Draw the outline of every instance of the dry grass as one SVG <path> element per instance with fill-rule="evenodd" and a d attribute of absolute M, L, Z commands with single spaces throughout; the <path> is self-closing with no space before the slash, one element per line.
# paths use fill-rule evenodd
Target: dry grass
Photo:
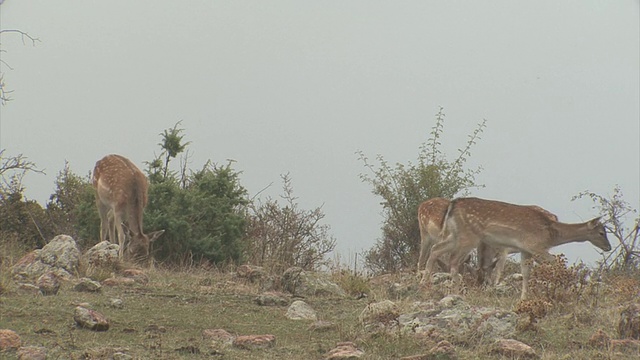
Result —
<path fill-rule="evenodd" d="M 260 307 L 253 300 L 261 291 L 258 286 L 236 278 L 231 272 L 190 267 L 182 270 L 157 268 L 149 270 L 149 284 L 106 288 L 99 294 L 74 292 L 71 284 L 63 284 L 58 295 L 43 297 L 21 292 L 8 275 L 9 266 L 20 258 L 3 250 L 0 278 L 0 328 L 11 329 L 21 335 L 24 345 L 47 347 L 51 359 L 107 359 L 114 349 L 124 349 L 136 359 L 190 359 L 221 358 L 228 359 L 320 359 L 340 341 L 352 341 L 365 351 L 365 359 L 390 359 L 426 353 L 438 340 L 399 333 L 365 333 L 356 319 L 368 302 L 388 299 L 387 289 L 391 283 L 418 283 L 413 274 L 399 274 L 368 280 L 343 272 L 334 276 L 350 293 L 368 292 L 366 299 L 312 298 L 303 299 L 317 311 L 320 319 L 335 322 L 336 327 L 322 332 L 308 331 L 309 322 L 287 320 L 284 307 Z M 558 299 L 541 297 L 528 305 L 518 301 L 519 287 L 514 285 L 513 291 L 505 294 L 473 286 L 471 279 L 448 291 L 461 291 L 469 304 L 476 306 L 490 306 L 519 311 L 531 321 L 517 333 L 516 338 L 534 347 L 542 359 L 635 359 L 640 354 L 615 354 L 606 349 L 590 348 L 587 341 L 596 330 L 601 329 L 614 339 L 621 306 L 637 298 L 639 283 L 638 278 L 617 276 L 598 286 L 586 286 L 563 292 L 558 289 L 551 291 L 537 289 L 538 294 L 554 294 L 562 298 L 562 304 L 557 303 Z M 203 330 L 222 328 L 235 335 L 272 334 L 276 336 L 276 346 L 270 349 L 252 351 L 229 348 L 217 353 L 201 335 Z M 105 332 L 95 332 L 77 328 L 73 321 L 73 310 L 77 303 L 85 303 L 110 318 L 111 328 Z M 490 353 L 490 344 L 468 341 L 454 344 L 460 359 L 496 359 L 501 357 Z M 401 309 L 409 308 L 414 301 L 437 299 L 443 295 L 435 289 L 414 286 L 416 290 L 396 302 Z M 559 277 L 560 268 L 538 272 L 538 281 L 548 281 L 543 289 L 548 289 L 550 279 L 544 279 L 544 272 L 570 283 L 572 270 Z M 124 308 L 116 309 L 109 306 L 111 297 L 124 300 Z M 0 358 L 10 358 L 16 354 L 0 354 Z"/>

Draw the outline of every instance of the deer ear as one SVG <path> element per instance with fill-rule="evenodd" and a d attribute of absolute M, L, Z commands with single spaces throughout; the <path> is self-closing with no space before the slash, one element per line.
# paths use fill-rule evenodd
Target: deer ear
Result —
<path fill-rule="evenodd" d="M 158 230 L 160 231 L 156 231 L 148 235 L 149 238 L 149 242 L 153 242 L 159 238 L 165 231 L 166 230 Z"/>
<path fill-rule="evenodd" d="M 589 228 L 591 228 L 592 229 L 602 225 L 601 220 L 600 222 L 601 218 L 600 216 L 589 221 L 588 224 Z"/>

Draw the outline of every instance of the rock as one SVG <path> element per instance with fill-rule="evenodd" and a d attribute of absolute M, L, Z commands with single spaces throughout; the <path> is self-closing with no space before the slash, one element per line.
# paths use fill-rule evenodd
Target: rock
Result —
<path fill-rule="evenodd" d="M 592 335 L 588 341 L 588 345 L 595 348 L 603 349 L 607 349 L 609 347 L 610 339 L 611 341 L 610 336 L 601 329 L 599 329 L 593 334 Z"/>
<path fill-rule="evenodd" d="M 501 283 L 515 283 L 522 282 L 523 280 L 523 275 L 520 273 L 513 273 L 515 274 L 511 274 L 505 277 Z"/>
<path fill-rule="evenodd" d="M 528 345 L 516 340 L 510 339 L 500 339 L 495 342 L 493 346 L 492 353 L 501 355 L 506 357 L 519 359 L 534 358 L 538 357 L 534 350 Z"/>
<path fill-rule="evenodd" d="M 80 292 L 100 292 L 102 289 L 102 285 L 98 282 L 88 278 L 81 278 L 78 283 L 74 286 L 74 290 Z"/>
<path fill-rule="evenodd" d="M 442 360 L 454 360 L 458 358 L 454 346 L 446 340 L 441 340 L 434 348 L 430 349 L 428 353 L 421 355 L 417 355 L 406 357 L 401 358 L 400 360 L 435 360 L 433 359 Z"/>
<path fill-rule="evenodd" d="M 258 295 L 254 300 L 258 305 L 263 306 L 286 306 L 289 304 L 289 300 L 285 296 L 284 294 L 273 292 L 265 292 L 265 293 Z"/>
<path fill-rule="evenodd" d="M 80 251 L 74 239 L 67 235 L 58 235 L 42 248 L 38 258 L 44 263 L 54 267 L 63 269 L 72 274 L 76 273 L 80 257 Z"/>
<path fill-rule="evenodd" d="M 149 283 L 149 277 L 143 270 L 137 269 L 127 269 L 122 272 L 122 273 L 125 278 L 129 278 L 134 280 L 136 283 L 140 284 L 145 285 Z"/>
<path fill-rule="evenodd" d="M 109 329 L 109 322 L 107 318 L 103 315 L 96 311 L 79 306 L 76 306 L 74 313 L 74 320 L 80 327 L 85 328 L 96 331 L 105 331 Z"/>
<path fill-rule="evenodd" d="M 364 355 L 364 351 L 358 349 L 356 345 L 352 342 L 339 342 L 335 348 L 331 350 L 326 354 L 325 359 L 329 360 L 346 359 L 355 359 L 360 358 Z"/>
<path fill-rule="evenodd" d="M 636 303 L 637 304 L 632 304 L 627 307 L 621 312 L 620 319 L 618 323 L 618 333 L 620 338 L 625 339 L 633 339 L 640 340 L 640 304 Z"/>
<path fill-rule="evenodd" d="M 316 321 L 309 326 L 308 329 L 309 331 L 322 332 L 327 331 L 334 330 L 338 327 L 335 323 L 327 321 L 319 320 L 321 321 Z"/>
<path fill-rule="evenodd" d="M 112 277 L 102 281 L 102 285 L 107 286 L 122 286 L 120 285 L 129 286 L 133 285 L 136 283 L 134 279 L 130 278 L 120 277 Z"/>
<path fill-rule="evenodd" d="M 121 263 L 118 257 L 119 245 L 105 240 L 95 245 L 85 253 L 84 258 L 89 267 L 98 268 L 115 269 L 119 267 Z"/>
<path fill-rule="evenodd" d="M 111 298 L 109 301 L 109 306 L 116 309 L 120 309 L 124 308 L 124 303 L 122 299 L 116 298 Z"/>
<path fill-rule="evenodd" d="M 40 290 L 39 287 L 33 284 L 25 283 L 19 283 L 18 285 L 18 289 L 20 292 L 35 295 L 40 294 Z"/>
<path fill-rule="evenodd" d="M 133 358 L 133 356 L 127 354 L 122 352 L 115 352 L 112 356 L 113 360 L 132 360 Z"/>
<path fill-rule="evenodd" d="M 7 329 L 0 329 L 0 351 L 15 350 L 21 347 L 22 342 L 20 337 L 15 331 Z"/>
<path fill-rule="evenodd" d="M 444 283 L 444 282 L 452 280 L 452 277 L 450 273 L 434 273 L 430 276 L 430 280 L 431 284 L 435 285 Z"/>
<path fill-rule="evenodd" d="M 443 335 L 447 338 L 451 337 L 460 339 L 477 338 L 478 334 L 482 334 L 482 341 L 493 341 L 501 338 L 510 337 L 515 334 L 518 315 L 513 312 L 495 308 L 471 307 L 455 294 L 444 298 L 436 304 L 429 302 L 414 304 L 413 308 L 417 310 L 402 314 L 398 316 L 398 323 L 403 331 L 419 334 L 427 334 L 435 331 Z"/>
<path fill-rule="evenodd" d="M 459 295 L 448 295 L 443 298 L 438 302 L 438 306 L 442 308 L 464 307 L 468 308 L 468 307 L 461 296 Z"/>
<path fill-rule="evenodd" d="M 323 274 L 306 271 L 298 267 L 293 267 L 288 269 L 283 273 L 281 281 L 283 289 L 297 296 L 331 296 L 346 297 L 347 295 L 345 291 L 337 284 L 328 280 Z"/>
<path fill-rule="evenodd" d="M 62 279 L 69 279 L 76 273 L 79 264 L 80 252 L 75 241 L 70 236 L 64 235 L 58 235 L 42 248 L 29 253 L 19 260 L 11 269 L 13 276 L 20 280 L 36 279 L 40 276 L 47 272 L 52 272 Z"/>
<path fill-rule="evenodd" d="M 390 298 L 395 299 L 404 299 L 408 297 L 413 294 L 417 293 L 418 289 L 415 283 L 396 283 L 391 284 L 387 289 L 387 293 Z"/>
<path fill-rule="evenodd" d="M 30 346 L 26 346 L 28 347 L 23 347 L 19 348 L 17 352 L 18 360 L 46 360 L 47 352 L 46 348 L 42 347 Z"/>
<path fill-rule="evenodd" d="M 621 339 L 619 340 L 615 339 L 610 341 L 609 345 L 611 351 L 615 352 L 637 354 L 640 352 L 640 340 L 626 339 Z"/>
<path fill-rule="evenodd" d="M 162 334 L 167 332 L 167 328 L 163 326 L 155 324 L 150 324 L 143 330 L 147 333 L 156 334 Z"/>
<path fill-rule="evenodd" d="M 234 339 L 233 343 L 233 347 L 250 350 L 270 348 L 274 346 L 276 339 L 274 335 L 248 335 L 244 336 L 239 336 Z"/>
<path fill-rule="evenodd" d="M 313 308 L 303 301 L 297 300 L 292 303 L 287 310 L 286 317 L 292 320 L 310 320 L 317 321 L 317 316 L 316 312 Z"/>
<path fill-rule="evenodd" d="M 261 280 L 266 278 L 266 272 L 263 267 L 245 264 L 238 267 L 236 273 L 238 277 L 246 279 L 253 283 Z"/>
<path fill-rule="evenodd" d="M 211 341 L 211 347 L 215 349 L 220 349 L 225 348 L 232 345 L 236 337 L 223 329 L 207 329 L 202 331 L 202 335 L 203 339 Z"/>
<path fill-rule="evenodd" d="M 40 276 L 36 281 L 36 286 L 38 287 L 41 294 L 46 296 L 49 295 L 56 295 L 60 287 L 60 282 L 57 275 L 53 272 L 49 271 Z"/>
<path fill-rule="evenodd" d="M 368 331 L 375 330 L 379 330 L 385 328 L 397 326 L 397 319 L 399 315 L 399 311 L 397 305 L 393 302 L 389 300 L 383 300 L 385 301 L 368 304 L 359 316 L 359 321 Z"/>
<path fill-rule="evenodd" d="M 452 344 L 445 340 L 438 343 L 434 348 L 430 349 L 428 355 L 435 359 L 450 360 L 457 359 L 455 348 Z"/>

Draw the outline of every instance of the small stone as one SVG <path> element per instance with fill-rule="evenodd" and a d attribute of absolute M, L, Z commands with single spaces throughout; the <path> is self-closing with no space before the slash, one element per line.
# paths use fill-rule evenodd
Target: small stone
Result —
<path fill-rule="evenodd" d="M 80 292 L 100 292 L 102 289 L 102 285 L 98 282 L 88 278 L 81 278 L 79 283 L 74 286 L 74 290 Z"/>
<path fill-rule="evenodd" d="M 57 275 L 52 272 L 46 272 L 37 279 L 36 282 L 41 294 L 46 296 L 49 295 L 56 295 L 60 287 L 60 283 L 58 279 Z"/>
<path fill-rule="evenodd" d="M 238 348 L 250 350 L 257 349 L 264 349 L 274 347 L 276 339 L 274 335 L 248 335 L 246 336 L 239 336 L 235 338 L 233 342 L 233 346 Z"/>
<path fill-rule="evenodd" d="M 621 312 L 620 319 L 618 323 L 618 333 L 621 339 L 633 339 L 640 340 L 640 304 L 632 304 L 627 307 Z"/>
<path fill-rule="evenodd" d="M 609 346 L 610 338 L 608 334 L 606 333 L 601 329 L 599 329 L 592 335 L 588 341 L 589 346 L 596 348 L 605 349 Z"/>
<path fill-rule="evenodd" d="M 26 346 L 28 347 L 23 347 L 19 348 L 16 354 L 18 356 L 18 360 L 46 360 L 47 352 L 46 348 L 42 347 L 30 346 Z"/>
<path fill-rule="evenodd" d="M 20 337 L 15 331 L 7 329 L 0 329 L 0 351 L 13 350 L 17 349 L 21 346 L 22 342 Z"/>
<path fill-rule="evenodd" d="M 106 279 L 102 281 L 102 285 L 107 286 L 118 286 L 122 285 L 129 286 L 133 285 L 137 282 L 135 280 L 131 278 L 119 277 L 112 277 Z"/>
<path fill-rule="evenodd" d="M 311 331 L 322 332 L 336 329 L 338 327 L 335 323 L 327 321 L 322 320 L 312 323 L 308 328 L 308 330 Z"/>
<path fill-rule="evenodd" d="M 518 358 L 522 359 L 529 358 L 536 358 L 538 357 L 534 350 L 528 345 L 516 340 L 510 339 L 500 339 L 494 343 L 492 352 L 504 356 L 511 358 Z"/>
<path fill-rule="evenodd" d="M 122 272 L 125 278 L 129 278 L 134 280 L 134 282 L 144 285 L 148 284 L 149 280 L 149 276 L 142 270 L 138 269 L 127 269 Z"/>
<path fill-rule="evenodd" d="M 122 352 L 117 352 L 112 355 L 113 360 L 132 360 L 133 358 L 133 356 L 127 354 Z"/>
<path fill-rule="evenodd" d="M 282 294 L 274 292 L 266 292 L 259 295 L 254 300 L 258 305 L 263 306 L 286 306 L 289 304 L 289 300 Z"/>
<path fill-rule="evenodd" d="M 213 348 L 224 348 L 229 346 L 233 344 L 235 337 L 224 329 L 205 329 L 202 333 L 202 337 L 206 340 L 210 340 Z"/>
<path fill-rule="evenodd" d="M 360 358 L 364 355 L 364 351 L 358 349 L 354 342 L 339 342 L 335 348 L 331 350 L 326 354 L 325 359 L 329 360 L 348 359 L 353 359 Z"/>
<path fill-rule="evenodd" d="M 432 359 L 453 360 L 457 359 L 457 356 L 455 348 L 452 344 L 445 340 L 441 340 L 434 348 L 430 349 L 427 355 Z"/>
<path fill-rule="evenodd" d="M 85 328 L 96 331 L 105 331 L 109 329 L 109 322 L 107 318 L 103 315 L 93 310 L 92 310 L 79 306 L 75 308 L 74 315 L 74 320 L 80 327 Z"/>
<path fill-rule="evenodd" d="M 117 298 L 113 298 L 109 300 L 109 306 L 113 308 L 120 309 L 124 308 L 124 301 L 121 299 Z"/>
<path fill-rule="evenodd" d="M 247 279 L 251 282 L 254 282 L 263 278 L 267 275 L 263 267 L 245 264 L 238 267 L 236 272 L 238 277 L 242 278 Z"/>
<path fill-rule="evenodd" d="M 286 318 L 293 320 L 313 320 L 313 321 L 317 320 L 317 316 L 316 312 L 313 308 L 303 301 L 297 300 L 292 303 L 289 307 L 286 314 Z"/>
<path fill-rule="evenodd" d="M 640 340 L 626 339 L 615 339 L 610 341 L 610 347 L 611 351 L 625 353 L 637 354 L 640 350 Z"/>

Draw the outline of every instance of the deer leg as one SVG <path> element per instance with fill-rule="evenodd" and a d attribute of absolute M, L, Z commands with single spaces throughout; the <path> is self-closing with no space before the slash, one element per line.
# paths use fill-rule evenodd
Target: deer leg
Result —
<path fill-rule="evenodd" d="M 427 235 L 425 229 L 424 233 L 421 227 L 421 239 L 419 259 L 418 260 L 417 275 L 420 277 L 421 271 L 424 267 L 427 260 L 427 254 L 430 250 L 431 240 L 428 234 Z"/>
<path fill-rule="evenodd" d="M 119 258 L 122 260 L 124 256 L 125 244 L 125 233 L 123 229 L 122 221 L 120 213 L 114 210 L 114 216 L 113 221 L 114 223 L 112 228 L 114 233 L 117 232 L 119 248 Z M 115 233 L 114 236 L 115 239 Z"/>
<path fill-rule="evenodd" d="M 521 300 L 525 300 L 528 298 L 529 286 L 528 286 L 530 274 L 530 268 L 532 261 L 532 255 L 525 252 L 521 252 L 521 271 L 523 278 L 522 290 L 521 295 Z"/>
<path fill-rule="evenodd" d="M 491 281 L 493 285 L 498 285 L 501 279 L 502 274 L 504 270 L 505 265 L 508 254 L 508 249 L 500 249 L 497 253 L 497 260 L 494 267 L 492 276 Z M 493 262 L 493 258 L 491 261 Z"/>
<path fill-rule="evenodd" d="M 98 200 L 97 205 L 100 218 L 100 241 L 104 241 L 107 240 L 107 235 L 109 231 L 110 227 L 109 216 L 110 211 L 110 207 L 107 206 Z M 114 240 L 113 238 L 108 238 L 112 243 Z"/>
<path fill-rule="evenodd" d="M 431 252 L 426 264 L 426 270 L 422 278 L 421 282 L 425 281 L 427 276 L 433 272 L 435 264 L 439 257 L 444 254 L 452 251 L 455 247 L 455 243 L 453 237 L 448 237 L 446 240 L 436 244 L 432 247 Z"/>

